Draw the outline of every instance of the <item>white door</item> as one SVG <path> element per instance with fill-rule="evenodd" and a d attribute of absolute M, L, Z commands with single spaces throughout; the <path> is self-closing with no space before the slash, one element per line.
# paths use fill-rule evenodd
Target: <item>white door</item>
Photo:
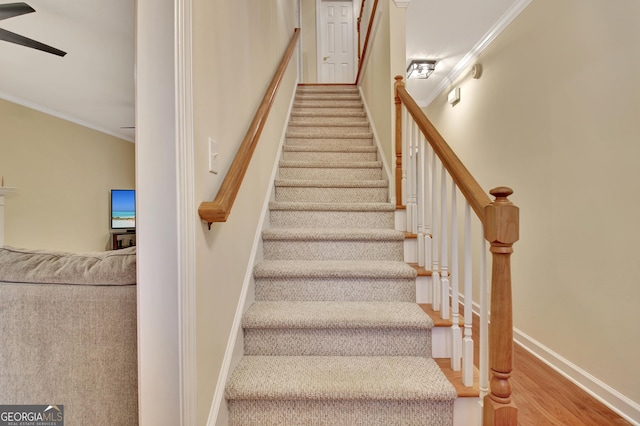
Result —
<path fill-rule="evenodd" d="M 319 12 L 318 57 L 318 83 L 353 83 L 355 79 L 354 68 L 354 38 L 353 1 L 322 0 Z"/>

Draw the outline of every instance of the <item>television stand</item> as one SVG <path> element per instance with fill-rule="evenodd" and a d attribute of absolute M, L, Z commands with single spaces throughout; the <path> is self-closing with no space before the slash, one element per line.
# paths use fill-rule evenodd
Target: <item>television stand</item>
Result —
<path fill-rule="evenodd" d="M 132 247 L 136 245 L 136 234 L 135 230 L 112 230 L 112 242 L 111 246 L 112 250 L 124 249 L 125 248 Z"/>

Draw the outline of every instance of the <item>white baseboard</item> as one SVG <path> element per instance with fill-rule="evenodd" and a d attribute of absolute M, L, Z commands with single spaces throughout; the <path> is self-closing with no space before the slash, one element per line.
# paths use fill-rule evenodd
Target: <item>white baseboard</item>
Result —
<path fill-rule="evenodd" d="M 516 328 L 514 328 L 514 341 L 537 358 L 592 396 L 607 406 L 615 412 L 634 425 L 640 425 L 640 405 L 614 389 L 571 362 Z"/>

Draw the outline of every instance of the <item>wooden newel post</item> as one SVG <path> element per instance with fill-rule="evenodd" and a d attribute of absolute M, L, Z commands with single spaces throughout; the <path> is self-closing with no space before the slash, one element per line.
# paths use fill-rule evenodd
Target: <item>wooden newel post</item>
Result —
<path fill-rule="evenodd" d="M 511 385 L 509 380 L 511 376 L 513 365 L 513 333 L 512 310 L 511 273 L 510 257 L 513 250 L 512 246 L 519 238 L 519 209 L 506 198 L 514 192 L 509 188 L 503 187 L 491 189 L 490 194 L 496 197 L 494 201 L 485 207 L 485 238 L 490 243 L 492 256 L 491 307 L 491 321 L 489 331 L 489 350 L 490 386 L 489 394 L 484 397 L 483 425 L 517 425 L 517 409 L 511 400 Z"/>
<path fill-rule="evenodd" d="M 395 143 L 396 165 L 395 171 L 396 205 L 397 208 L 403 206 L 402 195 L 402 118 L 402 103 L 398 94 L 398 88 L 406 86 L 401 75 L 395 77 L 394 91 L 395 95 Z"/>

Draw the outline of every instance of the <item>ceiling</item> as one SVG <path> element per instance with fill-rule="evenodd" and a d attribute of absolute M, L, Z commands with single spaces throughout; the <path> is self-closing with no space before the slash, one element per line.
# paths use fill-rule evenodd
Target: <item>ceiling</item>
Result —
<path fill-rule="evenodd" d="M 31 38 L 67 52 L 66 56 L 60 57 L 0 40 L 0 97 L 86 126 L 131 141 L 134 137 L 134 130 L 122 128 L 134 126 L 134 50 L 135 0 L 25 0 L 37 12 L 0 20 L 0 28 Z M 0 4 L 15 2 L 0 0 Z"/>
<path fill-rule="evenodd" d="M 420 106 L 426 106 L 454 80 L 473 63 L 480 51 L 532 0 L 411 0 L 406 15 L 407 33 L 406 37 L 407 67 L 412 59 L 433 59 L 437 61 L 434 73 L 427 79 L 409 79 L 406 84 L 407 90 Z"/>
<path fill-rule="evenodd" d="M 135 0 L 25 0 L 36 12 L 0 21 L 0 28 L 34 39 L 67 52 L 64 58 L 14 44 L 0 41 L 0 97 L 83 125 L 130 141 L 134 140 L 134 120 L 134 52 Z M 531 0 L 412 0 L 407 12 L 407 60 L 424 57 L 438 60 L 435 71 L 428 80 L 409 80 L 406 87 L 420 105 L 426 106 L 447 84 L 466 63 L 474 59 L 473 52 L 489 37 L 510 21 L 509 17 Z M 0 5 L 14 1 L 0 0 Z"/>

